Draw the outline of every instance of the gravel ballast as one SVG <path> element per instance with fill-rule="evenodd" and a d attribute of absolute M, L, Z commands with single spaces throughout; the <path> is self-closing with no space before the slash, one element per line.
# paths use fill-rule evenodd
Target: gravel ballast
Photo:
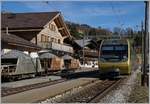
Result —
<path fill-rule="evenodd" d="M 131 97 L 131 95 L 133 92 L 135 88 L 136 85 L 137 90 L 140 85 L 138 87 L 137 85 L 138 79 L 137 81 L 137 76 L 140 71 L 140 67 L 130 75 L 125 81 L 120 84 L 120 86 L 119 86 L 115 89 L 110 92 L 103 98 L 98 102 L 101 103 L 128 103 L 130 98 L 133 104 L 134 103 L 136 103 L 129 97 Z M 134 99 L 139 99 L 137 98 L 136 98 Z M 147 91 L 148 93 L 148 90 Z"/>

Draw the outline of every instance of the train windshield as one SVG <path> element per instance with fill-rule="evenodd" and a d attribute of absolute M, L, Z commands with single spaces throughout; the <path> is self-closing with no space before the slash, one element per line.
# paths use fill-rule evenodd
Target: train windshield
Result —
<path fill-rule="evenodd" d="M 127 61 L 128 57 L 128 45 L 124 44 L 120 44 L 122 45 L 103 45 L 101 49 L 100 60 L 103 61 L 117 62 L 120 61 Z"/>

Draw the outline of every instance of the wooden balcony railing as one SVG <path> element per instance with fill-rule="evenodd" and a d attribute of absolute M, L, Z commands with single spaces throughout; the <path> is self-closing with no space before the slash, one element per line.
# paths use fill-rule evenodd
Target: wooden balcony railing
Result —
<path fill-rule="evenodd" d="M 73 53 L 73 47 L 67 45 L 55 43 L 53 42 L 39 42 L 38 45 L 46 49 L 51 49 L 61 51 L 68 52 L 69 53 Z"/>
<path fill-rule="evenodd" d="M 84 54 L 85 56 L 98 57 L 98 51 L 88 50 L 84 50 Z"/>

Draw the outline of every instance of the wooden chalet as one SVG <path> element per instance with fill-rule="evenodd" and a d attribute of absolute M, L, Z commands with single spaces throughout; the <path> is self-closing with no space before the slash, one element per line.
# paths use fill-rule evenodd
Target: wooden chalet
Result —
<path fill-rule="evenodd" d="M 91 60 L 89 59 L 94 60 L 96 59 L 94 58 L 98 58 L 98 52 L 97 47 L 99 46 L 95 45 L 97 44 L 92 41 L 94 40 L 88 39 L 84 39 L 86 40 L 80 39 L 82 40 L 75 40 L 74 42 L 74 46 L 73 44 L 74 48 L 74 49 L 78 55 L 78 57 L 83 58 L 83 52 L 84 54 L 85 59 Z M 84 51 L 83 49 L 84 47 Z"/>
<path fill-rule="evenodd" d="M 2 32 L 6 33 L 7 32 L 11 34 L 13 34 L 19 37 L 29 41 L 45 49 L 47 49 L 51 50 L 56 54 L 60 55 L 60 56 L 65 54 L 66 53 L 72 54 L 73 53 L 73 49 L 71 46 L 67 45 L 64 44 L 64 39 L 69 37 L 70 39 L 71 37 L 71 36 L 64 21 L 62 16 L 60 12 L 41 12 L 39 13 L 2 13 Z"/>

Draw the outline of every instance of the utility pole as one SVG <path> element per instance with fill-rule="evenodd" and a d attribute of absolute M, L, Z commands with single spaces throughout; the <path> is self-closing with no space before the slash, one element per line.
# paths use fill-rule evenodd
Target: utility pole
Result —
<path fill-rule="evenodd" d="M 145 9 L 145 15 L 146 13 L 145 20 L 145 36 L 146 34 L 145 39 L 145 54 L 144 52 L 145 56 L 145 70 L 144 71 L 146 83 L 148 86 L 148 79 L 149 79 L 147 74 L 147 70 L 150 70 L 148 69 L 149 59 L 149 1 L 145 1 L 146 8 Z"/>
<path fill-rule="evenodd" d="M 148 77 L 147 80 L 146 79 L 147 75 L 147 71 L 148 59 L 149 55 L 148 51 L 150 50 L 148 50 L 149 46 L 148 48 L 149 41 L 149 37 L 148 34 L 149 36 L 148 30 L 148 26 L 149 20 L 148 22 L 149 14 L 149 2 L 147 1 L 145 1 L 145 26 L 144 39 L 144 60 L 143 67 L 144 68 L 143 71 L 142 75 L 143 73 L 142 78 L 142 86 L 146 85 L 145 84 L 145 80 L 146 81 L 148 81 Z"/>
<path fill-rule="evenodd" d="M 142 56 L 142 64 L 141 73 L 142 71 L 141 80 L 141 85 L 144 86 L 144 52 L 145 48 L 144 44 L 145 46 L 144 41 L 144 36 L 145 38 L 143 26 L 143 20 L 141 23 L 141 30 L 142 44 L 142 50 L 141 54 L 142 52 L 141 58 Z"/>
<path fill-rule="evenodd" d="M 144 55 L 144 33 L 143 24 L 143 20 L 141 23 L 141 35 L 142 41 L 141 45 L 142 43 L 141 47 L 142 45 L 141 50 L 141 55 L 142 53 L 141 58 L 142 56 L 141 60 L 142 58 L 142 63 L 141 63 L 142 65 L 141 72 L 143 72 L 144 63 L 143 65 L 144 61 L 144 57 L 143 59 Z"/>

